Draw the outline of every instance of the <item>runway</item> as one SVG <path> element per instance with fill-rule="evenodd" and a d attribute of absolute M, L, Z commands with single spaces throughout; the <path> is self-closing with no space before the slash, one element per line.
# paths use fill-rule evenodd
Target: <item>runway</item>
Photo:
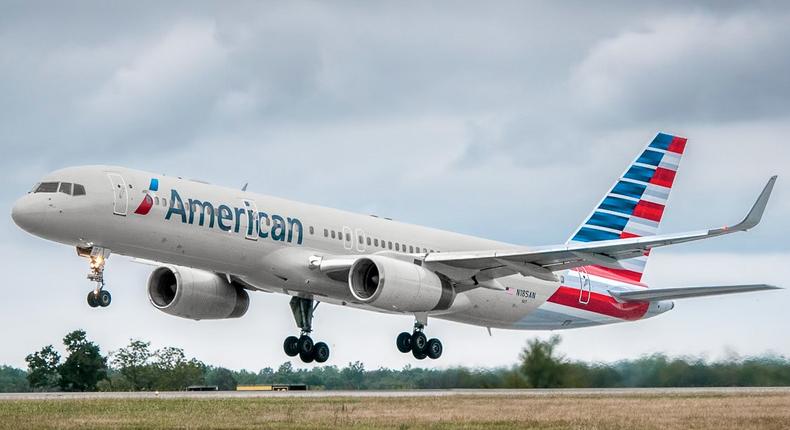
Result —
<path fill-rule="evenodd" d="M 618 396 L 661 396 L 666 397 L 690 395 L 730 395 L 783 394 L 790 394 L 790 387 L 710 387 L 698 388 L 624 388 L 602 389 L 459 389 L 437 390 L 349 391 L 286 391 L 282 392 L 264 391 L 148 392 L 103 392 L 69 393 L 61 392 L 39 393 L 0 393 L 0 401 L 29 400 L 74 400 L 97 399 L 197 399 L 248 398 L 386 398 L 444 397 L 459 396 L 532 397 L 595 397 Z"/>

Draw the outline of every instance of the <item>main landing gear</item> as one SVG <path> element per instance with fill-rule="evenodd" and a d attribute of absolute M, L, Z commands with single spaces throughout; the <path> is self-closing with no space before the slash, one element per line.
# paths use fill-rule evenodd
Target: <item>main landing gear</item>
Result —
<path fill-rule="evenodd" d="M 286 338 L 283 345 L 285 353 L 289 356 L 293 357 L 298 355 L 303 362 L 308 363 L 313 362 L 322 363 L 328 360 L 330 353 L 328 345 L 323 342 L 314 343 L 312 339 L 309 335 L 312 330 L 312 321 L 313 315 L 318 303 L 311 299 L 306 299 L 298 297 L 293 297 L 290 302 L 290 306 L 297 325 L 301 330 L 300 337 L 290 336 Z"/>
<path fill-rule="evenodd" d="M 87 294 L 87 302 L 91 308 L 110 306 L 112 299 L 110 292 L 104 289 L 105 285 L 103 276 L 105 263 L 110 254 L 109 250 L 94 247 L 89 249 L 81 248 L 77 248 L 78 255 L 89 258 L 90 262 L 90 270 L 87 276 L 89 280 L 96 283 L 95 289 Z"/>
<path fill-rule="evenodd" d="M 399 351 L 403 353 L 407 353 L 411 352 L 416 359 L 421 360 L 426 358 L 437 359 L 442 355 L 443 349 L 442 343 L 439 339 L 433 338 L 429 340 L 424 333 L 424 324 L 419 322 L 415 322 L 413 333 L 403 332 L 399 334 L 396 340 L 396 344 Z"/>

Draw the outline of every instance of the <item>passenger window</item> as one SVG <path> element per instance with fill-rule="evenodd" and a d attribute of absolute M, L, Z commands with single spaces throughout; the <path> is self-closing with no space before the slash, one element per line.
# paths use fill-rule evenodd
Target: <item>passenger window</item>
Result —
<path fill-rule="evenodd" d="M 62 182 L 61 184 L 60 182 L 59 192 L 69 195 L 73 194 L 72 193 L 72 184 L 67 182 Z"/>
<path fill-rule="evenodd" d="M 168 205 L 167 200 L 166 198 L 162 198 L 162 200 L 163 206 L 167 207 Z"/>
<path fill-rule="evenodd" d="M 396 251 L 400 251 L 400 248 L 399 243 L 395 243 L 395 249 Z"/>
<path fill-rule="evenodd" d="M 364 240 L 362 236 L 358 236 L 358 240 L 360 244 L 363 244 L 363 240 Z"/>
<path fill-rule="evenodd" d="M 333 240 L 334 239 L 336 238 L 336 233 L 333 229 L 331 232 L 331 236 Z"/>
<path fill-rule="evenodd" d="M 310 225 L 309 230 L 310 235 L 313 235 L 314 233 L 314 228 L 315 227 L 311 226 Z"/>
<path fill-rule="evenodd" d="M 388 243 L 388 248 L 391 250 L 393 246 L 392 247 L 392 243 L 390 240 Z"/>
<path fill-rule="evenodd" d="M 158 196 L 156 196 L 155 199 L 155 205 L 158 205 L 156 206 L 160 205 L 160 200 Z"/>
<path fill-rule="evenodd" d="M 413 253 L 414 252 L 413 248 L 414 247 L 410 245 L 409 248 L 409 253 Z"/>
<path fill-rule="evenodd" d="M 57 182 L 46 182 L 39 184 L 39 185 L 36 189 L 35 193 L 53 193 L 57 191 L 59 183 Z"/>
<path fill-rule="evenodd" d="M 324 237 L 328 237 L 329 235 L 328 231 L 325 227 L 324 232 Z"/>
<path fill-rule="evenodd" d="M 343 234 L 342 232 L 338 232 L 338 239 L 342 241 L 343 239 Z"/>
<path fill-rule="evenodd" d="M 369 237 L 367 237 L 366 242 L 367 242 L 367 246 L 371 246 L 371 238 Z"/>
<path fill-rule="evenodd" d="M 378 247 L 379 246 L 379 242 L 378 238 L 374 238 L 374 246 Z"/>

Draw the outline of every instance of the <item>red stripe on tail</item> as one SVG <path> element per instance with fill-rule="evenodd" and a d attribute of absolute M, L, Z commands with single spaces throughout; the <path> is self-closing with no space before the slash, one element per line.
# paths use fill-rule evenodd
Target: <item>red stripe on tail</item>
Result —
<path fill-rule="evenodd" d="M 633 216 L 646 219 L 657 222 L 661 220 L 664 210 L 664 206 L 659 204 L 643 200 L 641 200 L 635 207 L 633 212 Z"/>
<path fill-rule="evenodd" d="M 650 181 L 650 184 L 658 185 L 664 187 L 671 188 L 673 184 L 675 177 L 676 173 L 675 171 L 659 167 L 658 167 Z"/>
<path fill-rule="evenodd" d="M 673 152 L 679 154 L 683 154 L 687 140 L 686 138 L 680 137 L 673 137 L 672 141 L 668 147 L 668 151 Z"/>

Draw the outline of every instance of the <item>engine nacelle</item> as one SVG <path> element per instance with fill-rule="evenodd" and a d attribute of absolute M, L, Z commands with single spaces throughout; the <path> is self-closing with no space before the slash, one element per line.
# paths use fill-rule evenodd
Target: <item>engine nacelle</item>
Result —
<path fill-rule="evenodd" d="M 243 288 L 231 284 L 225 279 L 213 273 L 196 269 L 174 266 L 164 266 L 155 269 L 149 278 L 147 287 L 148 297 L 154 307 L 168 314 L 192 320 L 238 318 L 245 314 L 249 306 L 249 296 Z"/>
<path fill-rule="evenodd" d="M 414 263 L 378 255 L 358 258 L 353 264 L 349 272 L 349 285 L 351 293 L 358 301 L 383 309 L 404 312 L 423 312 L 448 309 L 452 304 L 455 297 L 455 292 L 449 280 Z"/>

